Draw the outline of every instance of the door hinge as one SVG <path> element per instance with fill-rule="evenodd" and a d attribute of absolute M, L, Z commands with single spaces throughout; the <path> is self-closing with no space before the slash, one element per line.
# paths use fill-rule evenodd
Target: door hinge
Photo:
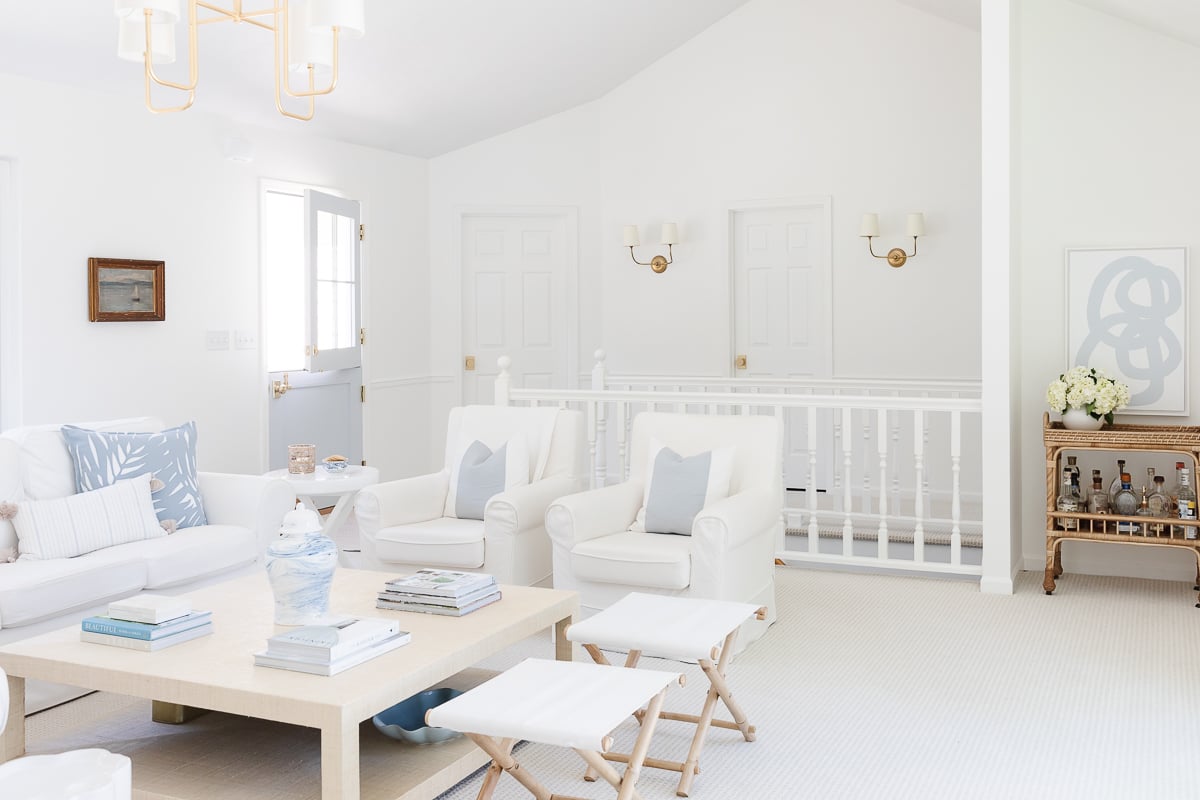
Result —
<path fill-rule="evenodd" d="M 365 385 L 360 385 L 360 402 L 365 404 Z"/>
<path fill-rule="evenodd" d="M 305 350 L 305 356 L 315 357 L 319 355 L 319 348 L 315 345 L 306 345 Z"/>
<path fill-rule="evenodd" d="M 359 224 L 359 237 L 360 241 L 365 240 L 365 224 Z"/>
<path fill-rule="evenodd" d="M 359 338 L 360 342 L 360 345 L 365 345 L 366 339 L 365 327 L 360 329 L 360 334 Z"/>

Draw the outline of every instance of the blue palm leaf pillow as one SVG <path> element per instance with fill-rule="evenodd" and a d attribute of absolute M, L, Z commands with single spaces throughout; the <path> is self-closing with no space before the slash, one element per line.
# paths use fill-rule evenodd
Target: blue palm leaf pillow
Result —
<path fill-rule="evenodd" d="M 90 491 L 111 485 L 117 481 L 149 473 L 164 485 L 153 492 L 152 497 L 157 518 L 161 522 L 173 520 L 177 529 L 207 524 L 198 484 L 196 462 L 196 424 L 192 421 L 174 428 L 152 433 L 101 432 L 64 424 L 61 430 L 68 450 L 73 460 L 77 493 Z"/>

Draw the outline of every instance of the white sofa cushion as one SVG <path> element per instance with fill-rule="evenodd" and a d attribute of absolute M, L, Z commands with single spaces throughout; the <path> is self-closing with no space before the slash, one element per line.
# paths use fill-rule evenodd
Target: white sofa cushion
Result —
<path fill-rule="evenodd" d="M 44 559 L 69 558 L 120 544 L 165 536 L 166 532 L 159 524 L 154 512 L 150 489 L 151 475 L 147 472 L 137 477 L 120 481 L 98 490 L 65 497 L 43 500 L 27 500 L 18 504 L 14 521 L 21 558 Z"/>
<path fill-rule="evenodd" d="M 20 450 L 20 464 L 24 494 L 29 499 L 44 499 L 68 496 L 76 492 L 74 464 L 61 433 L 61 423 L 17 428 L 5 432 L 4 436 L 16 442 Z M 131 418 L 96 422 L 77 423 L 80 427 L 101 431 L 149 432 L 160 430 L 163 426 L 160 420 L 150 417 Z"/>
<path fill-rule="evenodd" d="M 688 587 L 691 579 L 691 542 L 689 537 L 662 536 L 640 532 L 620 532 L 577 543 L 570 553 L 570 565 L 575 576 L 579 579 L 604 583 L 612 583 L 659 589 L 678 590 Z"/>
<path fill-rule="evenodd" d="M 257 554 L 255 535 L 249 528 L 233 525 L 207 525 L 183 529 L 164 538 L 118 546 L 110 549 L 118 552 L 125 551 L 132 557 L 142 558 L 146 565 L 145 589 L 154 590 L 180 585 L 211 576 L 229 572 L 254 562 Z"/>
<path fill-rule="evenodd" d="M 7 564 L 0 564 L 0 625 L 5 629 L 34 623 L 70 612 L 84 610 L 105 602 L 135 593 L 145 587 L 147 570 L 146 563 L 137 550 L 140 542 L 115 548 L 107 548 L 74 558 L 45 560 L 23 559 Z"/>
<path fill-rule="evenodd" d="M 384 561 L 445 567 L 480 568 L 485 563 L 484 522 L 443 517 L 425 522 L 381 529 L 376 536 L 376 547 L 378 555 Z"/>

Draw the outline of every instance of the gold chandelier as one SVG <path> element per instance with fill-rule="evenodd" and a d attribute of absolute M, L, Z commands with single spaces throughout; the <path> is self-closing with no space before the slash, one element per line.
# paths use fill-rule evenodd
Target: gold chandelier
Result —
<path fill-rule="evenodd" d="M 281 115 L 300 120 L 311 120 L 315 110 L 315 97 L 333 92 L 338 80 L 339 41 L 342 35 L 357 38 L 364 34 L 364 0 L 272 0 L 267 8 L 245 11 L 242 0 L 231 0 L 232 8 L 223 8 L 202 0 L 186 0 L 189 71 L 187 82 L 168 81 L 157 74 L 154 65 L 172 63 L 176 60 L 175 26 L 181 16 L 181 0 L 114 0 L 116 14 L 120 21 L 118 52 L 120 59 L 144 62 L 146 107 L 154 113 L 178 112 L 189 108 L 194 102 L 199 70 L 197 35 L 199 26 L 223 22 L 244 23 L 273 32 L 275 104 Z M 173 106 L 156 106 L 151 98 L 153 86 L 186 93 L 183 103 Z M 307 101 L 307 113 L 288 111 L 283 104 L 285 96 Z M 307 73 L 307 88 L 294 89 L 291 85 L 291 73 Z M 317 88 L 318 74 L 327 85 Z"/>

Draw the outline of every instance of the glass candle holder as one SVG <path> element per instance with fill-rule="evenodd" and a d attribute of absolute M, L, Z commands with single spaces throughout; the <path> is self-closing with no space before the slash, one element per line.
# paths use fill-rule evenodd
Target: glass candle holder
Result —
<path fill-rule="evenodd" d="M 288 446 L 288 473 L 293 474 L 310 474 L 315 471 L 316 453 L 316 446 L 312 444 L 297 444 Z"/>

